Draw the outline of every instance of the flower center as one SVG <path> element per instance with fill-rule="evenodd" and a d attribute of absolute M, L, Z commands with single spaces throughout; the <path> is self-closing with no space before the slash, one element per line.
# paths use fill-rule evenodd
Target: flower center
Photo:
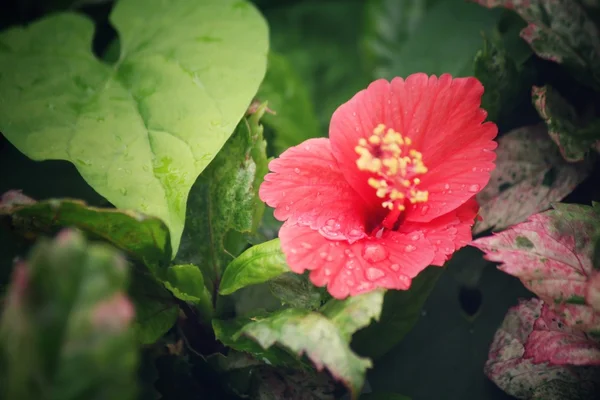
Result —
<path fill-rule="evenodd" d="M 391 129 L 386 129 L 385 124 L 379 124 L 368 139 L 361 138 L 355 150 L 359 156 L 356 162 L 359 170 L 372 172 L 378 176 L 369 178 L 368 184 L 376 190 L 376 195 L 385 201 L 381 203 L 383 207 L 396 212 L 405 210 L 406 200 L 412 204 L 428 201 L 428 192 L 416 189 L 421 180 L 416 176 L 426 173 L 427 169 L 422 160 L 422 154 L 416 150 L 411 148 L 412 140 Z"/>

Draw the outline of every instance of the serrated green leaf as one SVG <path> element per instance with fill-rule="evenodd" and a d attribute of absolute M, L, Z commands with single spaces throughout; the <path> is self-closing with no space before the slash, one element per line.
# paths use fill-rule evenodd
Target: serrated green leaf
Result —
<path fill-rule="evenodd" d="M 193 303 L 199 310 L 203 319 L 208 323 L 212 319 L 213 309 L 211 297 L 204 283 L 203 276 L 198 266 L 188 264 L 182 265 L 174 265 L 168 268 L 166 275 L 167 279 L 165 285 L 173 294 L 177 298 L 184 301 Z"/>
<path fill-rule="evenodd" d="M 134 399 L 136 390 L 135 375 L 137 364 L 137 348 L 130 326 L 134 316 L 134 309 L 124 292 L 127 282 L 128 269 L 125 259 L 108 245 L 89 245 L 79 232 L 65 229 L 52 241 L 43 239 L 34 247 L 27 261 L 16 265 L 0 324 L 0 386 L 3 398 L 28 400 L 47 399 L 76 400 L 84 398 Z"/>
<path fill-rule="evenodd" d="M 129 294 L 135 306 L 136 313 L 136 317 L 134 325 L 135 333 L 138 341 L 143 344 L 151 344 L 155 342 L 167 332 L 175 323 L 179 314 L 179 309 L 173 297 L 165 287 L 152 276 L 146 273 L 136 271 L 129 290 Z"/>
<path fill-rule="evenodd" d="M 534 86 L 532 92 L 532 100 L 534 105 L 540 116 L 546 124 L 549 134 L 552 139 L 558 146 L 564 159 L 570 162 L 574 162 L 583 160 L 592 147 L 600 141 L 600 118 L 592 119 L 580 117 L 573 106 L 550 86 L 538 87 Z"/>
<path fill-rule="evenodd" d="M 213 320 L 212 324 L 215 335 L 215 337 L 225 345 L 238 351 L 250 354 L 255 358 L 262 362 L 274 365 L 292 367 L 302 366 L 303 364 L 292 355 L 282 348 L 276 347 L 266 349 L 262 347 L 254 341 L 248 338 L 243 337 L 239 337 L 238 332 L 247 324 L 253 320 L 245 317 L 241 317 L 230 320 Z"/>
<path fill-rule="evenodd" d="M 600 34 L 597 27 L 587 14 L 585 10 L 577 1 L 567 0 L 476 0 L 479 4 L 489 7 L 503 7 L 513 10 L 519 14 L 528 24 L 521 32 L 521 37 L 528 42 L 534 51 L 539 57 L 562 64 L 571 71 L 574 77 L 584 84 L 600 89 Z"/>
<path fill-rule="evenodd" d="M 287 272 L 268 281 L 269 290 L 273 295 L 283 303 L 293 308 L 301 308 L 314 310 L 320 307 L 322 303 L 322 289 L 316 287 L 309 281 L 308 274 L 298 274 L 291 272 Z"/>
<path fill-rule="evenodd" d="M 359 354 L 371 357 L 376 359 L 383 355 L 398 343 L 412 328 L 418 319 L 422 308 L 443 270 L 438 267 L 429 267 L 413 279 L 410 289 L 406 291 L 389 291 L 385 293 L 383 307 L 379 320 L 359 331 L 353 337 L 352 346 Z"/>
<path fill-rule="evenodd" d="M 265 206 L 258 196 L 258 189 L 267 170 L 266 145 L 262 136 L 263 129 L 259 122 L 266 105 L 262 105 L 257 112 L 242 121 L 223 149 L 198 179 L 189 195 L 187 221 L 180 250 L 175 261 L 182 264 L 189 263 L 200 266 L 204 276 L 205 284 L 211 293 L 215 293 L 224 268 L 243 250 L 248 243 L 242 233 L 250 234 L 258 228 Z"/>
<path fill-rule="evenodd" d="M 326 303 L 321 310 L 321 311 L 338 329 L 345 340 L 348 342 L 356 331 L 369 325 L 372 320 L 379 320 L 383 304 L 385 290 L 376 290 L 361 295 L 349 297 L 344 300 L 339 300 L 333 299 Z"/>
<path fill-rule="evenodd" d="M 173 252 L 178 249 L 185 218 L 187 195 L 193 183 L 225 143 L 245 111 L 264 76 L 268 43 L 266 24 L 254 7 L 244 0 L 207 0 L 202 2 L 149 0 L 120 0 L 114 8 L 109 19 L 120 35 L 121 52 L 118 62 L 111 66 L 101 62 L 90 52 L 94 27 L 91 21 L 80 15 L 69 13 L 51 15 L 25 28 L 13 28 L 0 34 L 0 63 L 3 67 L 0 79 L 0 131 L 21 151 L 34 160 L 62 159 L 72 162 L 90 185 L 118 208 L 135 210 L 161 218 L 170 229 Z"/>
<path fill-rule="evenodd" d="M 126 252 L 130 256 L 139 260 L 149 267 L 152 272 L 161 275 L 160 267 L 165 265 L 169 262 L 171 255 L 169 232 L 165 224 L 158 218 L 131 211 L 92 207 L 79 200 L 65 199 L 52 199 L 38 202 L 16 191 L 9 191 L 0 197 L 0 215 L 6 215 L 12 217 L 12 224 L 19 230 L 26 234 L 49 233 L 64 227 L 76 227 L 91 235 L 105 240 Z"/>
<path fill-rule="evenodd" d="M 231 262 L 226 268 L 221 280 L 219 288 L 219 293 L 223 295 L 228 295 L 244 287 L 265 282 L 282 274 L 289 271 L 284 255 L 281 250 L 279 238 L 251 247 Z"/>
<path fill-rule="evenodd" d="M 371 53 L 379 54 L 377 63 L 375 67 L 376 77 L 391 79 L 396 76 L 405 77 L 413 73 L 420 72 L 439 75 L 447 72 L 455 76 L 473 76 L 473 59 L 477 51 L 481 46 L 481 32 L 489 32 L 500 19 L 501 12 L 488 12 L 475 4 L 468 3 L 462 0 L 432 1 L 423 1 L 404 2 L 382 1 L 374 2 L 369 15 L 370 21 L 366 35 Z"/>
<path fill-rule="evenodd" d="M 273 110 L 275 114 L 266 114 L 263 119 L 265 125 L 274 130 L 274 137 L 268 144 L 274 148 L 274 155 L 279 155 L 288 148 L 299 144 L 307 139 L 321 135 L 319 123 L 306 84 L 295 70 L 293 65 L 285 56 L 271 51 L 268 60 L 267 72 L 256 96 L 262 101 L 268 101 L 269 108 Z"/>
<path fill-rule="evenodd" d="M 334 323 L 321 314 L 299 309 L 286 309 L 264 317 L 255 317 L 252 322 L 245 324 L 234 337 L 247 336 L 256 341 L 262 348 L 267 349 L 276 344 L 282 346 L 299 355 L 304 354 L 313 362 L 318 369 L 327 368 L 334 378 L 341 381 L 350 391 L 353 398 L 357 398 L 363 385 L 367 369 L 371 367 L 371 363 L 369 359 L 359 357 L 351 350 L 349 345 Z"/>

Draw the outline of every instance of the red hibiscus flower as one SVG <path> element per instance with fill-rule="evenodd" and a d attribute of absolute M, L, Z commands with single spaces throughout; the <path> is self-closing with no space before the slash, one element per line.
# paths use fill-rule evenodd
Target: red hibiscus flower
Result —
<path fill-rule="evenodd" d="M 471 230 L 478 208 L 474 197 L 487 183 L 494 167 L 497 127 L 491 122 L 484 123 L 487 113 L 479 107 L 484 88 L 476 78 L 453 78 L 447 74 L 438 77 L 419 73 L 405 79 L 377 80 L 336 110 L 330 123 L 329 138 L 311 139 L 286 151 L 269 165 L 270 171 L 260 189 L 260 198 L 275 209 L 274 217 L 285 222 L 279 233 L 281 246 L 291 270 L 297 273 L 310 270 L 310 279 L 317 286 L 327 285 L 330 295 L 339 299 L 380 288 L 407 290 L 415 276 L 429 265 L 442 266 L 455 250 L 464 246 L 471 240 Z"/>

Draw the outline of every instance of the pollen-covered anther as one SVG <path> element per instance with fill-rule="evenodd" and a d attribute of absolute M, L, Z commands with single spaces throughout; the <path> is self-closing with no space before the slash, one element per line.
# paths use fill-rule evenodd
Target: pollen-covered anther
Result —
<path fill-rule="evenodd" d="M 377 177 L 369 178 L 368 183 L 376 192 L 377 197 L 384 199 L 382 206 L 391 210 L 396 208 L 402 212 L 405 208 L 405 200 L 413 204 L 427 201 L 429 192 L 420 190 L 416 188 L 422 181 L 414 175 L 420 175 L 427 172 L 427 168 L 423 162 L 421 153 L 411 147 L 412 140 L 390 128 L 388 130 L 384 124 L 379 124 L 373 131 L 372 135 L 366 139 L 364 138 L 359 139 L 358 144 L 354 149 L 359 156 L 356 163 L 359 170 L 374 173 Z"/>

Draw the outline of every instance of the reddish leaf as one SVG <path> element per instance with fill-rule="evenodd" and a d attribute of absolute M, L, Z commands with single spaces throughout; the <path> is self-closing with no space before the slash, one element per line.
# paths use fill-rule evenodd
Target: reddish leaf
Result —
<path fill-rule="evenodd" d="M 600 145 L 600 123 L 599 119 L 581 118 L 572 106 L 550 86 L 538 87 L 534 86 L 532 90 L 532 100 L 534 105 L 540 116 L 544 121 L 548 129 L 548 133 L 559 148 L 560 152 L 564 159 L 570 162 L 575 162 L 583 160 L 588 152 L 593 148 L 597 150 Z"/>
<path fill-rule="evenodd" d="M 499 268 L 505 272 L 519 278 L 527 288 L 535 293 L 546 302 L 559 304 L 563 303 L 584 304 L 588 277 L 592 274 L 592 261 L 593 243 L 592 238 L 600 225 L 599 217 L 593 208 L 588 206 L 565 204 L 555 204 L 554 209 L 530 217 L 528 221 L 514 226 L 500 233 L 473 241 L 472 245 L 484 251 L 486 259 L 501 263 Z"/>
<path fill-rule="evenodd" d="M 499 6 L 516 11 L 528 24 L 521 32 L 521 37 L 528 42 L 539 57 L 565 65 L 569 69 L 585 84 L 591 84 L 598 87 L 600 83 L 600 36 L 597 28 L 578 1 L 570 0 L 474 0 L 480 4 L 490 8 Z"/>
<path fill-rule="evenodd" d="M 595 272 L 590 279 L 588 285 L 586 292 L 586 301 L 595 311 L 600 312 L 600 272 Z"/>
<path fill-rule="evenodd" d="M 547 362 L 553 365 L 600 365 L 600 343 L 583 332 L 566 325 L 559 315 L 544 304 L 541 310 L 541 315 L 535 322 L 533 326 L 533 330 L 529 336 L 525 345 L 525 349 L 524 358 L 532 358 L 534 363 L 538 363 Z"/>
<path fill-rule="evenodd" d="M 492 227 L 498 230 L 523 221 L 531 215 L 550 207 L 551 202 L 559 201 L 571 192 L 588 175 L 589 169 L 585 164 L 569 164 L 563 160 L 556 147 L 549 138 L 545 126 L 541 125 L 518 128 L 500 138 L 497 150 L 496 169 L 492 171 L 490 181 L 483 191 L 478 194 L 477 199 L 480 205 L 480 214 L 483 220 L 476 223 L 474 232 L 479 233 Z"/>
<path fill-rule="evenodd" d="M 533 329 L 534 322 L 540 315 L 543 303 L 540 299 L 533 299 L 523 302 L 509 310 L 500 328 L 495 334 L 484 370 L 485 374 L 497 385 L 509 394 L 520 399 L 551 399 L 562 398 L 556 394 L 570 392 L 571 396 L 563 396 L 564 399 L 581 398 L 594 398 L 596 386 L 600 381 L 597 369 L 581 367 L 575 367 L 559 365 L 550 365 L 546 363 L 534 364 L 532 360 L 524 358 L 525 349 L 524 345 Z"/>

